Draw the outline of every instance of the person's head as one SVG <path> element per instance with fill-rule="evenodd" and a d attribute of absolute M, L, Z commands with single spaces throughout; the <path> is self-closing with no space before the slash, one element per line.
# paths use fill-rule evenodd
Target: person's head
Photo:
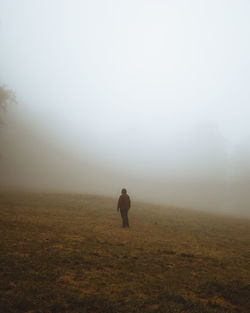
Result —
<path fill-rule="evenodd" d="M 121 191 L 122 194 L 126 194 L 127 192 L 127 191 L 124 187 Z"/>

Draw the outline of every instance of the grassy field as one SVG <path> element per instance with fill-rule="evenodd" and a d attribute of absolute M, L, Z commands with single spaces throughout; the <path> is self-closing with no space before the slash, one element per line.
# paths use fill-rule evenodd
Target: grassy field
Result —
<path fill-rule="evenodd" d="M 120 216 L 116 211 L 116 199 L 85 195 L 61 194 L 2 193 L 0 195 L 0 264 L 1 268 L 0 287 L 0 312 L 6 313 L 11 312 L 105 312 L 112 313 L 155 312 L 170 313 L 190 312 L 195 313 L 250 312 L 250 220 L 229 217 L 167 207 L 138 203 L 133 203 L 129 216 L 131 228 L 122 230 Z"/>

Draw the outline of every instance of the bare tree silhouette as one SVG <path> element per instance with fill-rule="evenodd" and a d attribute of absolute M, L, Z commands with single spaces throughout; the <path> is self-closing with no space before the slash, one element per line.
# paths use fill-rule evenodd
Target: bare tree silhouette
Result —
<path fill-rule="evenodd" d="M 6 111 L 7 107 L 10 103 L 16 102 L 16 98 L 14 94 L 11 90 L 6 89 L 4 86 L 0 86 L 0 125 L 4 124 L 3 123 L 3 118 L 2 116 L 5 111 Z"/>

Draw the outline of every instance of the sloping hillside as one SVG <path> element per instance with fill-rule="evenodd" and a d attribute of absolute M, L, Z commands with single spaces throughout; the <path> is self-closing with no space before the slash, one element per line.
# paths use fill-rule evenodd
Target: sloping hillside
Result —
<path fill-rule="evenodd" d="M 0 193 L 0 231 L 1 297 L 0 312 L 6 312 L 115 312 L 190 312 L 194 313 L 231 312 L 249 312 L 250 286 L 249 250 L 250 242 L 250 221 L 228 217 L 172 208 L 139 203 L 133 203 L 129 216 L 131 228 L 122 230 L 120 216 L 116 211 L 116 199 L 85 195 L 61 194 Z"/>

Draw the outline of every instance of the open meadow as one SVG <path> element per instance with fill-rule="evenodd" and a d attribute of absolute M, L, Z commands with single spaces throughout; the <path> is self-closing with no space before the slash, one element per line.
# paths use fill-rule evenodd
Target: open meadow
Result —
<path fill-rule="evenodd" d="M 0 264 L 1 268 L 0 287 L 0 312 L 27 312 L 32 313 L 59 312 L 92 312 L 123 313 L 143 312 L 178 313 L 182 312 L 203 313 L 216 313 L 250 312 L 250 220 L 195 211 L 133 202 L 129 213 L 130 229 L 121 229 L 121 218 L 116 209 L 116 199 L 88 195 L 70 194 L 50 194 L 1 192 L 0 197 Z"/>

